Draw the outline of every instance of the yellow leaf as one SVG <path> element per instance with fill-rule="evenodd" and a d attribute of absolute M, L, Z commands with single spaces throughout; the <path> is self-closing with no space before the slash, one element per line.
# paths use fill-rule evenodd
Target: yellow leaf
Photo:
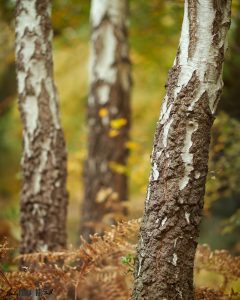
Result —
<path fill-rule="evenodd" d="M 126 166 L 113 161 L 109 162 L 109 165 L 110 169 L 119 174 L 125 174 L 127 172 L 127 168 Z"/>
<path fill-rule="evenodd" d="M 123 118 L 118 118 L 120 119 L 115 119 L 110 122 L 111 127 L 114 129 L 118 129 L 126 125 L 127 124 L 127 120 Z"/>
<path fill-rule="evenodd" d="M 99 203 L 105 202 L 107 199 L 113 192 L 112 188 L 102 188 L 97 194 L 96 198 L 96 202 Z"/>
<path fill-rule="evenodd" d="M 131 141 L 129 141 L 125 143 L 125 147 L 132 150 L 139 149 L 139 144 L 135 142 Z"/>
<path fill-rule="evenodd" d="M 109 137 L 113 138 L 119 135 L 119 131 L 117 130 L 111 129 L 109 132 Z"/>
<path fill-rule="evenodd" d="M 99 111 L 99 116 L 102 118 L 107 116 L 108 114 L 108 110 L 105 108 L 101 108 Z"/>

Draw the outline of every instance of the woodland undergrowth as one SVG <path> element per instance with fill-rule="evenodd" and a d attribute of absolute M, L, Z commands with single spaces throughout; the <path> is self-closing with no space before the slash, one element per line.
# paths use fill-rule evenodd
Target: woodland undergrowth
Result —
<path fill-rule="evenodd" d="M 102 236 L 96 235 L 91 236 L 91 242 L 87 242 L 83 239 L 81 246 L 77 249 L 70 249 L 60 252 L 46 252 L 29 254 L 16 257 L 11 263 L 16 266 L 21 262 L 24 267 L 19 270 L 3 271 L 4 264 L 9 261 L 9 254 L 12 250 L 5 241 L 1 246 L 0 244 L 0 260 L 1 264 L 0 279 L 0 298 L 5 300 L 18 299 L 19 291 L 24 289 L 29 290 L 37 289 L 42 290 L 53 291 L 51 299 L 118 300 L 129 300 L 131 297 L 131 288 L 133 279 L 135 250 L 140 220 L 131 220 L 114 226 Z M 240 294 L 234 291 L 232 286 L 240 277 L 240 257 L 233 257 L 226 251 L 211 251 L 207 245 L 200 245 L 198 248 L 195 263 L 195 271 L 196 275 L 201 272 L 212 272 L 222 277 L 221 284 L 214 289 L 207 287 L 196 286 L 196 300 L 204 299 L 208 300 L 223 299 L 240 299 Z M 39 299 L 50 299 L 45 293 Z M 31 298 L 24 297 L 26 300 Z"/>

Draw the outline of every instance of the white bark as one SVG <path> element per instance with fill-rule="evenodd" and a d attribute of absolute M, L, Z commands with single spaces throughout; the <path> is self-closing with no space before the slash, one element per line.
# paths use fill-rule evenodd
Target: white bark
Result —
<path fill-rule="evenodd" d="M 67 203 L 66 180 L 66 157 L 64 137 L 61 129 L 58 111 L 58 97 L 53 78 L 52 45 L 52 32 L 50 20 L 51 14 L 51 0 L 18 0 L 16 15 L 16 59 L 19 103 L 19 107 L 24 127 L 23 132 L 24 145 L 22 162 L 23 174 L 23 184 L 21 200 L 21 220 L 23 235 L 21 247 L 21 253 L 42 250 L 51 250 L 63 247 L 66 243 L 66 209 Z"/>
<path fill-rule="evenodd" d="M 90 18 L 94 32 L 92 36 L 92 43 L 97 45 L 97 47 L 91 47 L 90 74 L 90 82 L 92 83 L 98 80 L 102 80 L 108 84 L 113 84 L 116 82 L 118 73 L 118 64 L 116 64 L 116 59 L 120 59 L 120 56 L 116 58 L 117 50 L 118 45 L 119 47 L 119 41 L 114 30 L 115 26 L 118 28 L 127 27 L 126 8 L 126 1 L 116 0 L 92 0 Z M 123 68 L 126 72 L 120 72 L 122 84 L 125 90 L 128 91 L 130 87 L 129 80 L 129 67 Z M 101 105 L 109 101 L 110 89 L 107 85 L 100 87 Z M 125 45 L 126 41 L 122 41 L 120 53 L 121 57 L 128 57 L 128 45 Z M 110 22 L 106 22 L 100 26 L 99 26 L 106 16 L 108 17 Z M 104 93 L 104 97 L 102 97 L 101 93 Z"/>
<path fill-rule="evenodd" d="M 56 91 L 52 76 L 46 64 L 45 57 L 33 59 L 36 49 L 36 45 L 41 41 L 45 41 L 41 43 L 41 50 L 43 53 L 47 52 L 47 47 L 48 43 L 51 43 L 52 35 L 49 35 L 47 41 L 45 38 L 41 29 L 41 19 L 36 10 L 36 4 L 37 0 L 27 0 L 21 1 L 22 5 L 21 10 L 21 14 L 17 16 L 16 23 L 16 51 L 21 57 L 24 68 L 17 72 L 18 86 L 18 90 L 19 94 L 25 94 L 25 100 L 22 107 L 26 122 L 25 130 L 26 130 L 25 138 L 32 140 L 34 136 L 34 132 L 36 129 L 39 115 L 37 99 L 42 91 L 42 81 L 44 81 L 49 97 L 49 105 L 56 130 L 60 128 L 57 104 L 58 102 Z M 34 86 L 34 96 L 25 93 L 26 86 Z M 49 4 L 49 18 L 51 15 L 51 7 Z M 26 149 L 29 156 L 31 156 L 30 149 Z M 33 34 L 26 35 L 26 30 Z M 29 145 L 29 140 L 25 142 Z"/>
<path fill-rule="evenodd" d="M 105 215 L 119 214 L 126 215 L 126 208 L 121 204 L 128 198 L 127 187 L 127 178 L 126 174 L 121 174 L 114 170 L 113 165 L 119 165 L 125 168 L 127 163 L 128 152 L 126 145 L 130 124 L 130 96 L 131 80 L 130 63 L 128 51 L 128 30 L 127 26 L 128 10 L 128 0 L 92 0 L 90 20 L 92 28 L 91 38 L 90 69 L 90 90 L 88 100 L 88 123 L 89 127 L 88 156 L 86 163 L 85 178 L 85 197 L 83 205 L 81 223 L 81 231 L 87 239 L 89 233 L 93 233 L 95 229 L 83 224 L 98 222 L 97 228 L 104 228 Z M 111 194 L 103 201 L 97 201 L 99 194 L 106 190 L 111 190 Z M 113 127 L 118 121 L 124 120 L 124 124 L 120 125 L 118 129 Z M 117 205 L 113 209 L 109 203 L 114 200 Z M 112 223 L 114 218 L 110 217 L 105 223 Z"/>
<path fill-rule="evenodd" d="M 132 299 L 136 300 L 145 299 L 157 300 L 162 299 L 181 299 L 194 300 L 193 275 L 194 258 L 202 211 L 206 179 L 211 127 L 222 88 L 222 71 L 226 42 L 226 35 L 230 25 L 230 13 L 231 1 L 207 0 L 185 0 L 185 9 L 180 44 L 174 64 L 168 75 L 167 89 L 156 130 L 151 162 L 152 168 L 147 191 L 145 209 L 141 227 L 137 253 L 135 273 L 135 280 Z"/>
<path fill-rule="evenodd" d="M 194 40 L 190 40 L 189 11 L 189 2 L 185 0 L 185 11 L 179 47 L 179 54 L 177 60 L 175 59 L 173 67 L 178 65 L 181 66 L 180 71 L 174 92 L 174 98 L 170 102 L 167 94 L 165 98 L 162 107 L 159 122 L 164 125 L 163 130 L 162 144 L 158 156 L 158 160 L 167 146 L 168 136 L 174 116 L 171 112 L 174 104 L 181 90 L 188 85 L 194 73 L 199 81 L 200 88 L 198 89 L 196 94 L 193 98 L 188 108 L 189 113 L 193 112 L 195 106 L 204 94 L 207 94 L 209 101 L 209 109 L 214 116 L 219 100 L 219 92 L 223 86 L 222 76 L 219 75 L 222 73 L 222 66 L 219 70 L 218 61 L 219 51 L 222 47 L 225 53 L 227 43 L 225 39 L 227 26 L 229 23 L 229 9 L 223 10 L 223 17 L 222 24 L 226 24 L 220 31 L 215 33 L 222 41 L 216 45 L 213 44 L 213 29 L 216 16 L 216 10 L 213 5 L 214 2 L 207 0 L 196 1 L 195 13 L 192 9 L 191 13 L 196 14 L 195 19 L 195 33 Z M 184 189 L 187 185 L 189 179 L 188 177 L 193 169 L 192 164 L 192 155 L 189 151 L 192 144 L 192 134 L 197 130 L 198 124 L 191 120 L 187 125 L 185 141 L 182 151 L 182 157 L 185 164 L 185 172 L 184 177 L 179 180 L 179 186 L 180 190 Z M 157 173 L 156 162 L 153 167 L 153 172 Z M 202 175 L 198 172 L 195 177 L 199 178 Z M 190 54 L 190 47 L 192 49 Z"/>

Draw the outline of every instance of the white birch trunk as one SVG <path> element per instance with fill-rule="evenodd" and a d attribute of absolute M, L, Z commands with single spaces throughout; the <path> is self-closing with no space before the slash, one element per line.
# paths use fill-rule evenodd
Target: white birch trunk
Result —
<path fill-rule="evenodd" d="M 194 299 L 193 282 L 193 273 L 194 259 L 203 205 L 210 138 L 210 132 L 222 88 L 222 69 L 226 44 L 226 35 L 230 25 L 230 9 L 231 1 L 201 0 L 185 0 L 185 11 L 179 48 L 174 64 L 169 73 L 166 95 L 161 110 L 160 118 L 157 125 L 152 156 L 152 171 L 150 176 L 145 206 L 145 210 L 140 232 L 135 275 L 135 281 L 132 299 L 169 299 Z"/>
<path fill-rule="evenodd" d="M 122 204 L 128 197 L 127 175 L 124 173 L 119 173 L 114 166 L 120 166 L 123 170 L 127 164 L 128 150 L 125 144 L 128 140 L 130 124 L 130 96 L 131 82 L 127 27 L 128 15 L 128 0 L 93 0 L 91 3 L 91 14 L 90 19 L 92 28 L 91 43 L 90 84 L 90 89 L 88 101 L 88 126 L 89 130 L 88 147 L 88 156 L 86 161 L 85 174 L 85 193 L 81 217 L 81 234 L 86 238 L 91 234 L 97 231 L 101 233 L 104 229 L 104 225 L 111 223 L 117 215 L 123 217 L 126 213 L 126 209 Z"/>
<path fill-rule="evenodd" d="M 66 215 L 67 203 L 66 180 L 66 158 L 65 143 L 59 119 L 58 106 L 58 98 L 53 78 L 52 45 L 52 29 L 50 20 L 51 14 L 51 0 L 18 0 L 16 15 L 16 59 L 19 103 L 19 107 L 24 128 L 23 133 L 24 144 L 22 160 L 23 178 L 23 185 L 21 199 L 21 221 L 22 231 L 21 252 L 26 253 L 34 251 L 55 250 L 66 246 Z"/>

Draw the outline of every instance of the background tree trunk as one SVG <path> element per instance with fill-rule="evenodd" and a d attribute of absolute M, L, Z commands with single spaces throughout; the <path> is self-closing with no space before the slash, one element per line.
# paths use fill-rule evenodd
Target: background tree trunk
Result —
<path fill-rule="evenodd" d="M 127 160 L 128 156 L 127 143 L 129 137 L 130 117 L 130 91 L 131 85 L 127 27 L 128 11 L 128 0 L 109 0 L 103 1 L 93 0 L 91 6 L 91 21 L 92 31 L 91 38 L 90 91 L 88 101 L 88 127 L 89 131 L 88 146 L 88 155 L 85 167 L 85 192 L 81 217 L 80 232 L 86 238 L 95 231 L 101 232 L 104 227 L 104 223 L 111 223 L 117 214 L 123 215 L 126 214 L 126 210 L 120 202 L 128 199 L 128 190 L 126 170 Z"/>
<path fill-rule="evenodd" d="M 23 175 L 23 185 L 21 197 L 21 215 L 22 237 L 20 249 L 21 254 L 35 251 L 56 250 L 66 246 L 66 213 L 67 207 L 66 174 L 66 159 L 65 142 L 58 115 L 58 98 L 53 79 L 52 45 L 52 29 L 50 19 L 51 9 L 50 0 L 18 0 L 16 15 L 16 57 L 19 103 L 19 107 L 24 127 L 23 133 L 24 145 L 22 161 Z"/>
<path fill-rule="evenodd" d="M 157 125 L 152 156 L 152 169 L 149 181 L 145 205 L 145 210 L 140 232 L 140 238 L 138 246 L 135 273 L 135 280 L 132 299 L 194 299 L 193 282 L 193 275 L 194 259 L 203 205 L 206 178 L 211 127 L 214 119 L 214 115 L 222 89 L 222 66 L 224 58 L 226 34 L 230 25 L 230 1 L 185 0 L 185 11 L 179 49 L 173 66 L 169 73 L 166 95 L 162 106 L 160 119 Z"/>

